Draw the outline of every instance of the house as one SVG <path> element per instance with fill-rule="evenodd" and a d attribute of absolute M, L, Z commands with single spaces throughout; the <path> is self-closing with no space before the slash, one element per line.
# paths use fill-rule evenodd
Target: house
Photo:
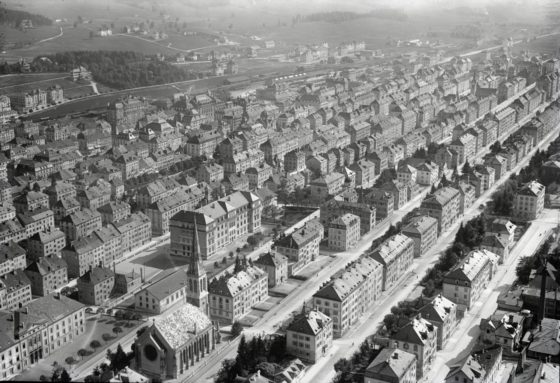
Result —
<path fill-rule="evenodd" d="M 460 194 L 457 189 L 450 187 L 443 187 L 443 188 L 436 190 L 433 195 L 428 195 L 422 202 L 419 210 L 420 214 L 426 215 L 438 219 L 438 231 L 440 235 L 446 231 L 455 223 L 459 216 L 460 212 L 459 206 L 460 204 Z"/>
<path fill-rule="evenodd" d="M 385 347 L 368 366 L 365 371 L 364 378 L 364 383 L 408 383 L 417 381 L 416 372 L 417 361 L 414 354 L 390 347 Z"/>
<path fill-rule="evenodd" d="M 558 338 L 558 335 L 560 331 L 560 321 L 558 320 L 544 317 L 542 320 L 538 328 L 532 331 L 531 332 L 531 336 L 527 351 L 527 357 L 540 360 L 548 360 L 554 363 L 560 363 L 560 342 Z"/>
<path fill-rule="evenodd" d="M 200 309 L 187 303 L 178 309 L 154 321 L 152 325 L 139 335 L 134 343 L 134 349 L 143 351 L 135 354 L 135 365 L 138 372 L 152 379 L 161 381 L 169 379 L 175 379 L 189 371 L 194 365 L 199 363 L 215 349 L 215 331 L 210 320 Z"/>
<path fill-rule="evenodd" d="M 438 328 L 419 314 L 407 324 L 400 328 L 392 337 L 396 348 L 409 353 L 413 353 L 416 357 L 416 373 L 417 379 L 421 379 L 429 368 L 434 359 L 437 348 L 437 337 Z"/>
<path fill-rule="evenodd" d="M 5 244 L 0 244 L 0 276 L 7 274 L 15 270 L 21 270 L 25 269 L 26 265 L 26 251 L 14 241 L 10 241 Z"/>
<path fill-rule="evenodd" d="M 506 355 L 514 356 L 520 350 L 521 344 L 521 340 L 524 334 L 525 316 L 518 313 L 514 313 L 498 310 L 489 318 L 481 319 L 480 324 L 480 342 L 486 345 L 497 345 L 502 347 Z"/>
<path fill-rule="evenodd" d="M 360 238 L 360 218 L 357 216 L 350 213 L 346 213 L 330 222 L 328 226 L 328 244 L 329 248 L 342 251 L 346 251 L 355 246 L 356 246 Z"/>
<path fill-rule="evenodd" d="M 79 277 L 77 281 L 78 293 L 78 298 L 80 302 L 89 305 L 101 306 L 106 304 L 110 297 L 115 284 L 115 275 L 110 269 L 102 267 L 91 267 L 86 273 Z"/>
<path fill-rule="evenodd" d="M 288 279 L 288 258 L 280 253 L 273 251 L 268 251 L 260 256 L 254 263 L 259 268 L 268 273 L 268 287 L 274 287 L 283 283 Z"/>
<path fill-rule="evenodd" d="M 492 234 L 487 233 L 483 239 L 480 245 L 481 249 L 487 250 L 497 255 L 500 264 L 503 264 L 504 260 L 508 258 L 509 254 L 509 247 L 507 241 L 507 237 L 504 235 L 496 234 L 490 233 Z"/>
<path fill-rule="evenodd" d="M 0 286 L 3 286 L 2 293 L 0 296 L 0 308 L 3 310 L 11 311 L 22 307 L 29 303 L 32 299 L 31 282 L 22 269 L 17 269 L 1 276 L 0 277 Z"/>
<path fill-rule="evenodd" d="M 470 355 L 458 365 L 452 366 L 445 379 L 445 383 L 454 383 L 458 382 L 471 383 L 493 383 L 499 381 L 501 374 L 500 372 L 502 364 L 502 347 L 489 347 L 478 351 Z M 518 378 L 517 374 L 512 371 L 512 375 L 510 378 L 512 383 L 519 383 L 533 381 L 532 377 L 528 379 Z M 520 370 L 526 370 L 525 363 L 521 362 L 523 366 Z M 537 374 L 541 382 L 541 375 Z"/>
<path fill-rule="evenodd" d="M 457 305 L 440 294 L 430 302 L 424 306 L 418 311 L 422 317 L 438 328 L 437 337 L 438 350 L 441 350 L 452 335 L 458 325 L 459 319 L 457 316 Z"/>
<path fill-rule="evenodd" d="M 327 355 L 332 345 L 333 337 L 333 320 L 329 317 L 316 309 L 309 312 L 296 316 L 286 329 L 286 352 L 308 363 L 315 363 L 322 357 Z"/>

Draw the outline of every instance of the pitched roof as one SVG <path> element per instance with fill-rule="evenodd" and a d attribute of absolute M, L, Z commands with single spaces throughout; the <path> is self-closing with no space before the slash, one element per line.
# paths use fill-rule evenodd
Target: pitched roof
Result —
<path fill-rule="evenodd" d="M 384 348 L 369 365 L 366 370 L 365 376 L 386 377 L 395 379 L 400 382 L 401 380 L 409 370 L 412 365 L 416 363 L 416 355 L 400 350 L 392 348 Z"/>
<path fill-rule="evenodd" d="M 410 343 L 422 345 L 429 341 L 429 337 L 430 338 L 436 337 L 437 328 L 427 320 L 419 316 L 415 318 L 410 322 L 404 326 L 400 328 L 397 332 L 393 337 L 393 339 Z"/>
<path fill-rule="evenodd" d="M 287 328 L 287 331 L 291 331 L 308 335 L 315 336 L 319 334 L 332 320 L 330 317 L 317 310 L 313 310 L 305 314 L 297 316 L 290 324 Z"/>
<path fill-rule="evenodd" d="M 191 339 L 197 336 L 198 331 L 203 331 L 212 325 L 207 316 L 198 308 L 188 303 L 186 303 L 176 310 L 161 319 L 156 320 L 153 326 L 155 327 L 164 339 L 172 348 L 176 349 L 186 344 Z"/>
<path fill-rule="evenodd" d="M 111 278 L 114 278 L 114 274 L 112 270 L 108 268 L 100 267 L 95 267 L 90 270 L 88 270 L 85 274 L 80 277 L 78 281 L 82 283 L 90 283 L 95 285 L 104 281 Z"/>

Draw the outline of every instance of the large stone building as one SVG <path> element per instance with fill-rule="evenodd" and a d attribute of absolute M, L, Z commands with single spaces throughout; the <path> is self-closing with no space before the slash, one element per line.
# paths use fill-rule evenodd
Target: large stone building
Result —
<path fill-rule="evenodd" d="M 383 291 L 389 290 L 408 270 L 412 263 L 414 256 L 414 240 L 403 234 L 397 234 L 382 242 L 369 256 L 382 265 L 383 265 Z"/>
<path fill-rule="evenodd" d="M 468 311 L 478 299 L 487 286 L 496 271 L 498 261 L 498 257 L 494 254 L 486 250 L 474 250 L 467 255 L 462 262 L 444 276 L 443 285 L 443 296 L 457 304 L 459 311 Z"/>
<path fill-rule="evenodd" d="M 55 256 L 46 256 L 38 259 L 30 263 L 25 270 L 25 273 L 31 282 L 31 286 L 32 294 L 36 296 L 45 296 L 54 292 L 68 283 L 68 274 L 66 262 L 62 259 Z"/>
<path fill-rule="evenodd" d="M 77 282 L 78 292 L 78 297 L 79 301 L 85 304 L 100 306 L 106 304 L 110 297 L 114 287 L 115 281 L 115 275 L 110 269 L 102 267 L 91 267 L 90 270 L 78 278 Z"/>
<path fill-rule="evenodd" d="M 459 318 L 457 316 L 457 305 L 440 294 L 434 298 L 431 302 L 422 307 L 419 311 L 422 317 L 430 322 L 438 328 L 437 337 L 438 349 L 441 350 L 445 345 L 458 325 Z"/>
<path fill-rule="evenodd" d="M 213 279 L 209 285 L 209 299 L 210 317 L 215 320 L 226 323 L 231 324 L 249 313 L 252 307 L 268 299 L 268 274 L 257 267 L 247 265 L 246 260 L 238 260 L 239 266 L 239 270 L 232 275 L 228 275 Z"/>
<path fill-rule="evenodd" d="M 537 218 L 542 212 L 544 208 L 545 186 L 535 181 L 532 181 L 527 184 L 517 191 L 514 202 L 514 210 L 513 214 L 516 218 L 524 220 L 532 220 Z"/>
<path fill-rule="evenodd" d="M 201 259 L 207 259 L 224 247 L 247 234 L 259 232 L 261 228 L 261 217 L 262 205 L 260 199 L 252 192 L 239 191 L 204 206 L 194 211 L 180 211 L 171 218 L 169 222 L 171 243 L 170 251 L 173 256 L 191 257 L 193 252 L 192 246 L 195 223 L 196 220 Z"/>
<path fill-rule="evenodd" d="M 412 219 L 410 223 L 402 229 L 401 233 L 413 239 L 414 243 L 414 256 L 419 257 L 426 253 L 436 242 L 438 237 L 438 222 L 435 218 L 427 216 L 420 216 Z"/>
<path fill-rule="evenodd" d="M 357 245 L 360 238 L 360 219 L 358 216 L 348 213 L 345 214 L 330 222 L 328 226 L 328 245 L 330 249 L 345 251 Z"/>
<path fill-rule="evenodd" d="M 362 256 L 356 261 L 347 266 L 343 272 L 337 274 L 328 282 L 319 289 L 313 296 L 313 305 L 325 314 L 331 317 L 333 321 L 333 332 L 335 337 L 340 337 L 353 325 L 357 322 L 361 315 L 365 313 L 381 295 L 383 278 L 383 268 L 381 264 L 366 256 Z"/>
<path fill-rule="evenodd" d="M 0 365 L 0 379 L 8 380 L 47 357 L 62 347 L 72 342 L 85 332 L 86 325 L 85 314 L 85 306 L 80 303 L 59 294 L 51 294 L 33 301 L 22 308 L 17 309 L 12 313 L 0 312 L 0 330 L 3 342 L 0 346 L 0 355 L 3 361 Z"/>
<path fill-rule="evenodd" d="M 332 346 L 333 334 L 333 326 L 332 319 L 318 310 L 314 310 L 295 317 L 286 330 L 286 352 L 308 363 L 316 363 L 321 357 L 326 356 Z"/>
<path fill-rule="evenodd" d="M 437 337 L 438 328 L 427 320 L 418 315 L 409 323 L 398 330 L 392 337 L 395 343 L 395 347 L 406 352 L 413 353 L 416 357 L 416 373 L 417 379 L 421 379 L 430 368 L 437 350 Z"/>
<path fill-rule="evenodd" d="M 273 246 L 276 251 L 288 257 L 288 273 L 290 276 L 295 275 L 308 264 L 316 259 L 319 254 L 319 245 L 324 235 L 324 229 L 318 220 L 311 220 L 302 227 L 296 230 L 292 234 L 282 236 L 276 241 Z"/>
<path fill-rule="evenodd" d="M 426 197 L 422 202 L 419 210 L 420 214 L 426 215 L 438 219 L 438 233 L 440 235 L 446 231 L 455 223 L 459 216 L 460 212 L 460 194 L 457 189 L 450 187 L 444 187 L 439 189 L 433 194 Z"/>
<path fill-rule="evenodd" d="M 193 305 L 186 304 L 162 318 L 155 320 L 153 324 L 141 333 L 134 343 L 135 352 L 135 366 L 139 372 L 155 380 L 161 381 L 169 379 L 175 379 L 188 372 L 194 365 L 199 363 L 215 349 L 214 329 L 208 317 Z"/>

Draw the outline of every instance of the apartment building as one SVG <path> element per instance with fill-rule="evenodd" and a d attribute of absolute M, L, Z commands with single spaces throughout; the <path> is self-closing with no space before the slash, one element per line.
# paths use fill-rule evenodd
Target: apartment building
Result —
<path fill-rule="evenodd" d="M 256 260 L 254 262 L 255 265 L 264 271 L 268 272 L 268 287 L 274 287 L 283 283 L 288 279 L 288 258 L 285 256 L 275 251 L 269 251 L 263 254 Z"/>
<path fill-rule="evenodd" d="M 60 222 L 60 228 L 65 234 L 68 241 L 73 241 L 77 239 L 85 237 L 91 234 L 96 230 L 102 229 L 102 218 L 100 213 L 96 211 L 87 208 L 83 208 L 63 218 Z"/>
<path fill-rule="evenodd" d="M 353 202 L 347 201 L 341 201 L 336 199 L 332 199 L 321 205 L 320 212 L 321 222 L 325 227 L 334 219 L 340 216 L 348 213 L 360 217 L 360 235 L 363 235 L 371 231 L 375 225 L 376 219 L 376 208 L 366 203 Z"/>
<path fill-rule="evenodd" d="M 296 275 L 300 271 L 308 264 L 316 259 L 319 254 L 319 246 L 324 234 L 324 226 L 317 220 L 311 220 L 302 227 L 294 231 L 290 234 L 281 236 L 274 242 L 273 247 L 278 253 L 285 255 L 288 259 L 288 276 Z"/>
<path fill-rule="evenodd" d="M 45 296 L 54 292 L 68 283 L 68 273 L 66 261 L 56 256 L 44 256 L 30 263 L 25 270 L 25 274 L 29 279 L 31 283 L 31 291 L 34 296 Z"/>
<path fill-rule="evenodd" d="M 60 348 L 72 342 L 79 336 L 85 332 L 85 306 L 80 303 L 59 294 L 51 294 L 33 301 L 11 313 L 6 312 L 0 313 L 0 327 L 4 341 L 0 347 L 0 355 L 3 362 L 0 366 L 0 379 L 8 380 L 47 357 Z"/>
<path fill-rule="evenodd" d="M 72 241 L 67 247 L 62 250 L 62 258 L 66 261 L 68 268 L 68 276 L 71 278 L 76 278 L 81 276 L 89 270 L 91 266 L 98 266 L 104 264 L 105 256 L 105 248 L 103 242 L 100 241 L 97 236 L 88 236 Z"/>
<path fill-rule="evenodd" d="M 102 267 L 90 267 L 90 268 L 86 273 L 79 277 L 77 281 L 78 295 L 78 300 L 82 303 L 89 305 L 104 306 L 111 296 L 115 283 L 115 275 L 111 269 Z"/>
<path fill-rule="evenodd" d="M 418 311 L 422 317 L 437 327 L 437 346 L 438 350 L 441 350 L 452 335 L 458 325 L 459 319 L 457 316 L 457 305 L 440 294 L 430 302 L 424 306 Z"/>
<path fill-rule="evenodd" d="M 438 231 L 439 235 L 448 230 L 456 221 L 459 217 L 460 213 L 460 191 L 451 187 L 444 187 L 437 190 L 432 195 L 428 195 L 422 202 L 419 210 L 420 214 L 432 217 L 438 219 Z"/>
<path fill-rule="evenodd" d="M 348 213 L 343 215 L 330 222 L 328 226 L 328 245 L 330 249 L 345 251 L 357 245 L 360 238 L 360 219 L 358 216 Z"/>
<path fill-rule="evenodd" d="M 2 293 L 0 296 L 0 309 L 10 311 L 15 310 L 25 305 L 30 302 L 32 298 L 31 283 L 23 269 L 17 269 L 1 276 L 0 277 L 0 286 L 3 286 Z"/>
<path fill-rule="evenodd" d="M 443 285 L 443 296 L 458 305 L 458 311 L 468 311 L 479 298 L 493 276 L 497 269 L 498 257 L 486 249 L 471 251 L 463 260 L 460 264 L 455 267 L 444 276 Z"/>
<path fill-rule="evenodd" d="M 169 222 L 170 234 L 170 254 L 190 258 L 195 250 L 191 248 L 196 221 L 200 250 L 201 259 L 207 259 L 221 249 L 234 241 L 247 234 L 259 232 L 261 227 L 261 218 L 262 204 L 259 198 L 253 193 L 244 191 L 238 191 L 202 207 L 196 210 L 181 211 L 171 217 Z"/>
<path fill-rule="evenodd" d="M 290 354 L 308 363 L 314 363 L 327 354 L 332 346 L 333 334 L 333 320 L 329 317 L 316 309 L 309 312 L 296 316 L 286 329 L 286 351 Z"/>
<path fill-rule="evenodd" d="M 364 198 L 366 202 L 370 204 L 375 208 L 377 221 L 381 221 L 385 219 L 390 218 L 393 214 L 395 203 L 393 194 L 382 189 L 373 188 Z"/>
<path fill-rule="evenodd" d="M 120 248 L 123 253 L 131 251 L 151 241 L 152 235 L 151 220 L 144 214 L 140 212 L 137 212 L 122 220 L 113 222 L 112 225 L 120 235 L 121 245 L 120 243 Z M 117 255 L 122 255 L 122 253 Z"/>
<path fill-rule="evenodd" d="M 0 276 L 9 273 L 14 270 L 21 270 L 25 269 L 26 265 L 26 251 L 14 241 L 10 241 L 4 244 L 0 244 Z"/>
<path fill-rule="evenodd" d="M 534 220 L 541 214 L 544 208 L 545 186 L 535 181 L 531 181 L 517 191 L 514 201 L 514 209 L 513 214 L 517 219 L 528 220 Z"/>
<path fill-rule="evenodd" d="M 407 271 L 411 265 L 414 257 L 414 241 L 406 235 L 399 233 L 382 242 L 369 256 L 378 262 L 383 265 L 383 283 L 382 285 L 383 291 L 389 290 Z"/>
<path fill-rule="evenodd" d="M 408 225 L 402 228 L 401 233 L 414 240 L 414 257 L 419 257 L 426 253 L 437 242 L 438 236 L 438 222 L 435 218 L 427 216 L 420 216 L 412 219 Z"/>
<path fill-rule="evenodd" d="M 320 311 L 330 317 L 333 321 L 333 332 L 335 337 L 340 337 L 350 329 L 358 320 L 380 297 L 382 291 L 383 275 L 383 266 L 378 262 L 366 256 L 362 256 L 357 260 L 349 265 L 341 272 L 336 274 L 313 295 L 313 305 Z"/>
<path fill-rule="evenodd" d="M 55 255 L 60 255 L 61 250 L 66 246 L 66 237 L 64 233 L 57 228 L 52 228 L 51 230 L 39 232 L 27 239 L 27 255 L 30 259 L 35 260 L 46 256 Z"/>
<path fill-rule="evenodd" d="M 254 306 L 268 299 L 268 273 L 255 266 L 248 266 L 244 258 L 241 270 L 230 275 L 226 275 L 213 279 L 208 285 L 209 299 L 210 317 L 214 320 L 231 324 L 249 313 Z"/>
<path fill-rule="evenodd" d="M 416 355 L 416 373 L 417 379 L 421 379 L 430 368 L 437 350 L 438 328 L 419 314 L 412 321 L 399 329 L 396 334 L 392 336 L 396 348 L 403 351 Z"/>

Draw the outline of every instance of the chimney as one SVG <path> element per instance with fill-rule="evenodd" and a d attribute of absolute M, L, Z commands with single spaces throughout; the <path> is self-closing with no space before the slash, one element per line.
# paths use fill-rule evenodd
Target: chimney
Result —
<path fill-rule="evenodd" d="M 16 310 L 14 313 L 14 337 L 17 341 L 20 337 L 20 326 L 21 320 L 20 316 L 21 314 L 20 312 Z"/>
<path fill-rule="evenodd" d="M 510 314 L 509 317 L 509 322 L 512 323 L 513 323 L 514 319 L 513 314 Z"/>

